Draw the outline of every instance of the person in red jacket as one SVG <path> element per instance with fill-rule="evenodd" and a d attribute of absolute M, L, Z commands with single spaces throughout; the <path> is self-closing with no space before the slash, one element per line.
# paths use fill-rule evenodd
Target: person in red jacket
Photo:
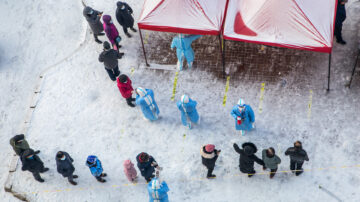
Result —
<path fill-rule="evenodd" d="M 125 74 L 121 74 L 117 79 L 117 85 L 120 91 L 121 95 L 125 98 L 128 105 L 132 107 L 136 107 L 134 106 L 136 105 L 131 102 L 135 101 L 135 98 L 132 98 L 132 94 L 134 90 L 132 86 L 132 82 L 131 81 Z"/>

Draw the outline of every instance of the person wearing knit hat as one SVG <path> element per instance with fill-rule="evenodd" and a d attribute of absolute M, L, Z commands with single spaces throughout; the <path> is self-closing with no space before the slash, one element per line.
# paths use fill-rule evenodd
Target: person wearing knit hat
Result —
<path fill-rule="evenodd" d="M 281 160 L 275 153 L 275 149 L 271 147 L 267 149 L 264 149 L 262 152 L 262 159 L 264 162 L 263 170 L 264 168 L 264 170 L 268 168 L 270 169 L 270 179 L 272 179 L 275 175 L 278 168 L 278 164 L 282 163 L 281 162 Z"/>
<path fill-rule="evenodd" d="M 130 182 L 135 183 L 137 178 L 137 171 L 135 169 L 134 164 L 130 161 L 132 160 L 126 159 L 128 160 L 125 160 L 123 164 L 124 168 L 124 171 L 127 178 Z"/>
<path fill-rule="evenodd" d="M 105 31 L 106 35 L 111 43 L 114 49 L 115 50 L 119 52 L 119 50 L 121 47 L 120 43 L 121 39 L 121 37 L 120 37 L 117 29 L 113 23 L 113 22 L 110 15 L 105 15 L 102 17 L 104 24 L 103 22 L 103 27 Z"/>
<path fill-rule="evenodd" d="M 181 113 L 181 119 L 182 123 L 184 126 L 188 126 L 190 130 L 192 127 L 192 123 L 197 123 L 197 125 L 200 121 L 200 118 L 196 109 L 197 102 L 191 99 L 190 98 L 188 95 L 184 94 L 181 98 L 177 103 L 177 106 Z"/>
<path fill-rule="evenodd" d="M 139 153 L 136 158 L 137 162 L 137 165 L 140 171 L 142 176 L 144 177 L 147 182 L 150 182 L 153 177 L 155 177 L 154 172 L 155 172 L 155 168 L 159 170 L 161 170 L 161 169 L 158 165 L 158 164 L 153 157 L 148 154 L 144 152 Z"/>
<path fill-rule="evenodd" d="M 231 114 L 235 121 L 235 129 L 240 131 L 241 135 L 245 135 L 245 131 L 250 131 L 254 128 L 255 116 L 254 112 L 250 106 L 244 103 L 243 99 L 239 99 L 238 103 L 232 108 Z"/>
<path fill-rule="evenodd" d="M 155 100 L 153 91 L 151 89 L 147 89 L 140 87 L 138 87 L 135 92 L 136 92 L 136 105 L 140 106 L 143 114 L 146 119 L 152 121 L 154 121 L 158 119 L 159 118 L 159 114 L 160 112 L 157 104 Z"/>
<path fill-rule="evenodd" d="M 132 93 L 133 95 L 134 90 L 132 86 L 132 82 L 128 76 L 124 74 L 121 74 L 117 79 L 117 85 L 122 96 L 122 97 L 126 99 L 127 104 L 131 107 L 135 107 L 135 106 L 132 102 L 136 101 L 135 100 L 135 98 L 132 98 Z"/>
<path fill-rule="evenodd" d="M 294 147 L 291 147 L 286 150 L 285 155 L 288 156 L 289 154 L 290 158 L 290 170 L 298 176 L 303 173 L 303 169 L 302 168 L 304 161 L 309 161 L 309 159 L 306 151 L 302 148 L 302 144 L 299 140 L 294 143 Z"/>
<path fill-rule="evenodd" d="M 21 157 L 22 167 L 22 171 L 26 171 L 26 170 L 32 173 L 35 179 L 36 180 L 42 183 L 43 181 L 44 183 L 44 179 L 41 178 L 40 173 L 43 173 L 49 170 L 49 168 L 44 167 L 44 164 L 39 157 L 35 154 L 34 150 L 30 149 L 28 149 L 23 152 Z"/>
<path fill-rule="evenodd" d="M 25 139 L 25 138 L 24 134 L 19 134 L 17 135 L 16 135 L 10 139 L 10 144 L 17 155 L 21 157 L 23 152 L 28 149 L 30 149 L 28 142 Z M 41 152 L 40 151 L 38 150 L 33 153 L 37 154 Z"/>
<path fill-rule="evenodd" d="M 103 183 L 107 181 L 101 177 L 105 177 L 108 175 L 105 173 L 103 173 L 103 170 L 101 162 L 98 158 L 97 156 L 93 155 L 89 155 L 87 158 L 86 162 L 86 166 L 88 166 L 92 175 L 100 182 Z"/>
<path fill-rule="evenodd" d="M 101 44 L 103 42 L 99 40 L 98 37 L 99 36 L 106 35 L 102 32 L 104 31 L 102 22 L 101 21 L 101 17 L 103 12 L 98 12 L 100 11 L 95 10 L 88 6 L 86 6 L 85 8 L 84 6 L 83 14 L 87 21 L 93 33 L 94 38 L 97 43 Z"/>
<path fill-rule="evenodd" d="M 213 172 L 215 165 L 215 163 L 221 151 L 222 150 L 217 150 L 215 149 L 215 145 L 212 144 L 202 145 L 200 152 L 202 159 L 202 164 L 208 169 L 207 176 L 208 179 L 214 178 L 217 176 L 211 173 Z"/>
<path fill-rule="evenodd" d="M 77 185 L 77 184 L 73 179 L 78 177 L 77 175 L 73 175 L 75 168 L 73 165 L 73 161 L 74 161 L 68 153 L 63 151 L 58 151 L 56 154 L 55 161 L 56 159 L 57 170 L 64 178 L 68 178 L 68 181 L 73 185 Z"/>
<path fill-rule="evenodd" d="M 264 162 L 255 155 L 256 151 L 257 153 L 257 148 L 254 143 L 248 142 L 247 142 L 242 144 L 242 149 L 240 149 L 238 145 L 235 142 L 233 145 L 235 151 L 239 154 L 240 154 L 239 163 L 239 168 L 242 173 L 244 173 L 248 174 L 248 177 L 252 177 L 256 172 L 254 169 L 254 162 L 255 162 L 263 166 L 264 166 Z"/>
<path fill-rule="evenodd" d="M 110 45 L 106 40 L 103 44 L 104 49 L 102 53 L 100 54 L 98 59 L 99 61 L 104 63 L 105 69 L 107 72 L 109 76 L 112 81 L 115 81 L 117 76 L 119 76 L 120 72 L 118 65 L 118 59 L 120 59 L 123 57 L 124 53 L 120 53 L 112 49 L 111 49 Z"/>

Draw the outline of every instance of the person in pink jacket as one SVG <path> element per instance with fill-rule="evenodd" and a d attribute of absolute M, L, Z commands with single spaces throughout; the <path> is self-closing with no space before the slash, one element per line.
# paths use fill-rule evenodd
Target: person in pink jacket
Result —
<path fill-rule="evenodd" d="M 136 182 L 137 176 L 137 172 L 134 167 L 134 164 L 128 159 L 129 160 L 125 160 L 123 164 L 124 166 L 124 170 L 125 174 L 129 181 L 133 183 Z"/>
<path fill-rule="evenodd" d="M 121 37 L 120 37 L 117 29 L 113 23 L 110 15 L 104 15 L 103 18 L 104 24 L 103 22 L 103 27 L 108 38 L 112 45 L 115 50 L 119 51 L 119 48 L 121 48 L 120 41 L 121 41 Z"/>

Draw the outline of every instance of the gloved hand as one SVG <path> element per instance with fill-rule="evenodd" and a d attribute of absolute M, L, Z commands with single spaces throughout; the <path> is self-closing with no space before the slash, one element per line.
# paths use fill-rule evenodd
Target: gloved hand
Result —
<path fill-rule="evenodd" d="M 237 124 L 240 125 L 242 124 L 242 121 L 240 116 L 238 116 L 237 119 Z"/>

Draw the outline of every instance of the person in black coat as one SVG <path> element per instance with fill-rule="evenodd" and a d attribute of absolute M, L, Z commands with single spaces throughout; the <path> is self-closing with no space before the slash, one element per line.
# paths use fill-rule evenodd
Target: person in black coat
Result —
<path fill-rule="evenodd" d="M 292 172 L 296 174 L 296 176 L 300 175 L 303 171 L 302 166 L 304 162 L 305 161 L 309 161 L 308 155 L 304 149 L 302 149 L 302 144 L 299 140 L 294 143 L 294 147 L 291 147 L 286 150 L 285 155 L 289 155 L 290 157 L 290 168 Z"/>
<path fill-rule="evenodd" d="M 58 173 L 62 174 L 63 177 L 67 177 L 69 182 L 73 185 L 77 185 L 77 184 L 73 179 L 78 177 L 77 175 L 73 175 L 75 169 L 72 163 L 73 161 L 73 160 L 67 152 L 62 151 L 58 151 L 55 158 L 57 166 L 57 169 Z"/>
<path fill-rule="evenodd" d="M 44 165 L 40 158 L 35 154 L 34 150 L 30 149 L 26 149 L 22 154 L 21 158 L 22 166 L 22 170 L 25 171 L 27 170 L 31 172 L 36 180 L 40 182 L 44 182 L 44 181 L 39 174 L 47 171 L 50 169 L 44 167 Z"/>
<path fill-rule="evenodd" d="M 233 146 L 236 152 L 240 154 L 239 163 L 239 167 L 241 172 L 243 173 L 247 173 L 248 175 L 248 177 L 252 177 L 256 172 L 254 169 L 254 162 L 255 162 L 263 166 L 264 166 L 264 162 L 255 155 L 256 151 L 257 153 L 257 149 L 256 147 L 253 143 L 249 142 L 247 142 L 242 144 L 242 148 L 241 150 L 235 142 L 233 145 Z"/>
<path fill-rule="evenodd" d="M 144 152 L 141 153 L 136 156 L 137 164 L 142 176 L 146 179 L 147 182 L 150 182 L 153 177 L 155 177 L 154 173 L 155 169 L 156 168 L 160 170 L 160 168 L 157 163 L 153 157 Z"/>
<path fill-rule="evenodd" d="M 133 11 L 130 6 L 127 3 L 119 1 L 117 2 L 116 17 L 116 18 L 118 22 L 123 28 L 124 33 L 128 36 L 126 37 L 131 37 L 131 36 L 128 32 L 127 28 L 129 28 L 134 32 L 138 31 L 137 30 L 133 28 L 134 24 L 134 20 L 132 16 Z"/>
<path fill-rule="evenodd" d="M 118 66 L 118 59 L 121 59 L 124 54 L 125 53 L 119 53 L 118 51 L 111 49 L 110 45 L 108 42 L 104 42 L 103 46 L 104 48 L 103 52 L 99 55 L 99 61 L 104 63 L 105 67 L 105 69 L 107 72 L 111 80 L 116 81 L 116 77 L 120 75 L 120 72 Z"/>
<path fill-rule="evenodd" d="M 104 31 L 103 25 L 100 20 L 102 15 L 102 12 L 100 12 L 91 8 L 91 7 L 86 6 L 83 11 L 83 14 L 89 24 L 90 27 L 92 31 L 96 42 L 98 43 L 102 43 L 103 42 L 98 39 L 98 36 L 104 35 L 106 34 L 102 32 Z"/>
<path fill-rule="evenodd" d="M 222 150 L 216 150 L 214 145 L 210 144 L 208 144 L 203 146 L 202 145 L 200 153 L 202 158 L 202 164 L 207 167 L 208 171 L 207 174 L 207 178 L 209 179 L 214 178 L 217 176 L 211 173 L 213 172 L 215 165 L 215 163 L 221 151 Z"/>
<path fill-rule="evenodd" d="M 342 35 L 342 30 L 343 22 L 344 22 L 346 18 L 346 14 L 345 3 L 348 1 L 346 0 L 338 0 L 336 15 L 335 24 L 335 28 L 334 35 L 336 36 L 337 42 L 343 45 L 347 44 L 345 43 L 347 42 L 343 40 Z"/>

